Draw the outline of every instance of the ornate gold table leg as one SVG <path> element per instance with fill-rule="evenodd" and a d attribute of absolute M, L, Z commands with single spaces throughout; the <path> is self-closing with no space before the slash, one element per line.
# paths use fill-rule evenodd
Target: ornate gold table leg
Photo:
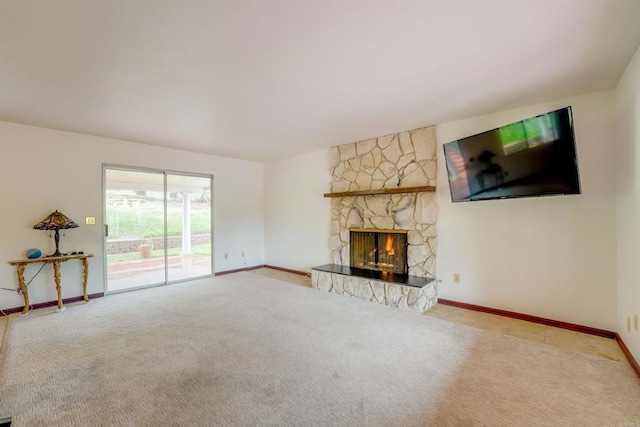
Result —
<path fill-rule="evenodd" d="M 83 295 L 85 303 L 89 303 L 89 299 L 87 295 L 87 285 L 89 269 L 87 257 L 82 259 L 83 267 Z"/>
<path fill-rule="evenodd" d="M 18 283 L 22 294 L 24 299 L 24 307 L 21 315 L 27 315 L 29 311 L 30 306 L 29 301 L 28 291 L 24 279 L 24 275 L 25 265 L 20 263 L 17 267 L 17 273 Z"/>
<path fill-rule="evenodd" d="M 64 305 L 63 307 L 60 279 L 60 262 L 58 261 L 54 261 L 53 264 L 54 273 L 54 277 L 58 299 L 58 305 L 57 312 L 63 312 L 65 309 Z"/>

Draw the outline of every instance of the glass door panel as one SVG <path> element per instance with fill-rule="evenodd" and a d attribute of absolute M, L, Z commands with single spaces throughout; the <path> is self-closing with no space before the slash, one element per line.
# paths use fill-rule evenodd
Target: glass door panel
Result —
<path fill-rule="evenodd" d="M 165 254 L 165 207 L 164 172 L 104 168 L 105 190 L 105 216 L 107 292 L 119 291 L 166 283 Z"/>
<path fill-rule="evenodd" d="M 168 282 L 176 281 L 211 275 L 213 275 L 211 197 L 212 178 L 168 173 L 166 177 L 167 181 L 167 256 Z"/>

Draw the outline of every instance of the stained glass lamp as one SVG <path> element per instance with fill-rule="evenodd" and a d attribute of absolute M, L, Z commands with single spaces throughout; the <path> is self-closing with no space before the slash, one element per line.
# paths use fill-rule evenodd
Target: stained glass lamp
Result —
<path fill-rule="evenodd" d="M 34 226 L 33 228 L 39 230 L 44 230 L 55 231 L 55 242 L 56 248 L 55 253 L 49 256 L 61 256 L 59 249 L 59 238 L 60 240 L 59 231 L 61 229 L 65 229 L 76 228 L 80 226 L 65 215 L 61 213 L 56 210 L 55 212 L 50 214 L 45 218 Z"/>

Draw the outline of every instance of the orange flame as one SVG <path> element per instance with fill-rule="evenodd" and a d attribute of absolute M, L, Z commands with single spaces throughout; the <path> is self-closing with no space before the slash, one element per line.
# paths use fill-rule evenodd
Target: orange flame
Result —
<path fill-rule="evenodd" d="M 387 253 L 388 256 L 392 256 L 395 255 L 395 251 L 393 247 L 394 240 L 392 236 L 390 235 L 388 235 L 386 240 L 385 249 Z"/>

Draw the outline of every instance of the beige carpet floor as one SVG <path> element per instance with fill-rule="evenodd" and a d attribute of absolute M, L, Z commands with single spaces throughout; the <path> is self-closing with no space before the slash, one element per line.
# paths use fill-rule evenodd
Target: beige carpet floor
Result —
<path fill-rule="evenodd" d="M 11 315 L 0 360 L 0 416 L 13 416 L 14 426 L 51 425 L 168 425 L 345 426 L 640 426 L 640 384 L 630 367 L 621 363 L 366 302 L 295 285 L 249 273 L 240 273 L 206 280 L 114 295 L 70 307 L 62 315 L 43 309 L 23 317 Z"/>

